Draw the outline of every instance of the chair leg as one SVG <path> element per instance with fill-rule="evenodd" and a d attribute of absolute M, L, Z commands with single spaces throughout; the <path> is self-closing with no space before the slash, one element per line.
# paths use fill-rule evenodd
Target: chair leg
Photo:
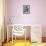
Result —
<path fill-rule="evenodd" d="M 16 41 L 16 35 L 15 37 L 15 43 Z"/>

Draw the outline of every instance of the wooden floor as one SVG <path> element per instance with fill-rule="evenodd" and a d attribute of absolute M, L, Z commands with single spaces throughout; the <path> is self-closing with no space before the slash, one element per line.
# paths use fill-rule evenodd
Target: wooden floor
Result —
<path fill-rule="evenodd" d="M 15 39 L 12 43 L 12 41 L 7 42 L 9 43 L 4 42 L 6 43 L 2 46 L 46 46 L 46 37 L 42 37 L 42 41 L 43 43 L 38 44 L 40 43 L 31 43 L 31 41 L 26 40 L 28 41 L 20 40 L 16 40 L 15 42 Z"/>
<path fill-rule="evenodd" d="M 16 40 L 12 41 L 14 42 L 10 41 L 9 42 L 4 44 L 3 46 L 46 46 L 46 43 L 31 43 L 30 41 L 18 40 L 14 41 Z"/>
<path fill-rule="evenodd" d="M 6 43 L 2 46 L 31 46 L 31 42 L 29 41 L 20 40 L 16 40 L 16 41 L 11 42 L 13 41 L 11 41 L 7 43 Z"/>

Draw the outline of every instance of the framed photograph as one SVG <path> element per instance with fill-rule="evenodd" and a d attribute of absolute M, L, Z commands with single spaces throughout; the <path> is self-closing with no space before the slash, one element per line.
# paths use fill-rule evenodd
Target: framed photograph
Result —
<path fill-rule="evenodd" d="M 23 5 L 23 14 L 30 14 L 30 5 Z"/>

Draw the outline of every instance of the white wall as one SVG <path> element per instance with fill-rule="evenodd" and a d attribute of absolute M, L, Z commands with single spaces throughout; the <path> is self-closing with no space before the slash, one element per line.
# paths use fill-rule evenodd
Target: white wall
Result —
<path fill-rule="evenodd" d="M 7 15 L 9 16 L 7 17 L 9 19 L 8 17 L 12 18 L 11 20 L 12 20 L 12 23 L 14 23 L 14 24 L 39 24 L 42 25 L 42 30 L 43 30 L 43 37 L 46 36 L 46 33 L 45 33 L 46 32 L 46 0 L 7 0 L 7 7 L 8 9 L 7 9 Z M 30 11 L 32 12 L 30 14 L 27 14 L 27 15 L 23 15 L 23 5 L 30 5 Z M 10 23 L 10 20 L 8 20 L 8 24 L 12 24 Z M 13 17 L 13 18 L 12 17 Z M 14 20 L 13 19 L 14 19 Z"/>

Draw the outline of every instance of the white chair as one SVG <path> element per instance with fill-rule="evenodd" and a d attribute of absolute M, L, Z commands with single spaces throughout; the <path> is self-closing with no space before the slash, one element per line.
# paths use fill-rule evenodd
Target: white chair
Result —
<path fill-rule="evenodd" d="M 25 31 L 24 30 L 22 25 L 14 25 L 13 29 L 12 30 L 12 43 L 13 41 L 13 36 L 15 36 L 15 40 L 16 40 L 16 36 L 23 36 Z"/>

